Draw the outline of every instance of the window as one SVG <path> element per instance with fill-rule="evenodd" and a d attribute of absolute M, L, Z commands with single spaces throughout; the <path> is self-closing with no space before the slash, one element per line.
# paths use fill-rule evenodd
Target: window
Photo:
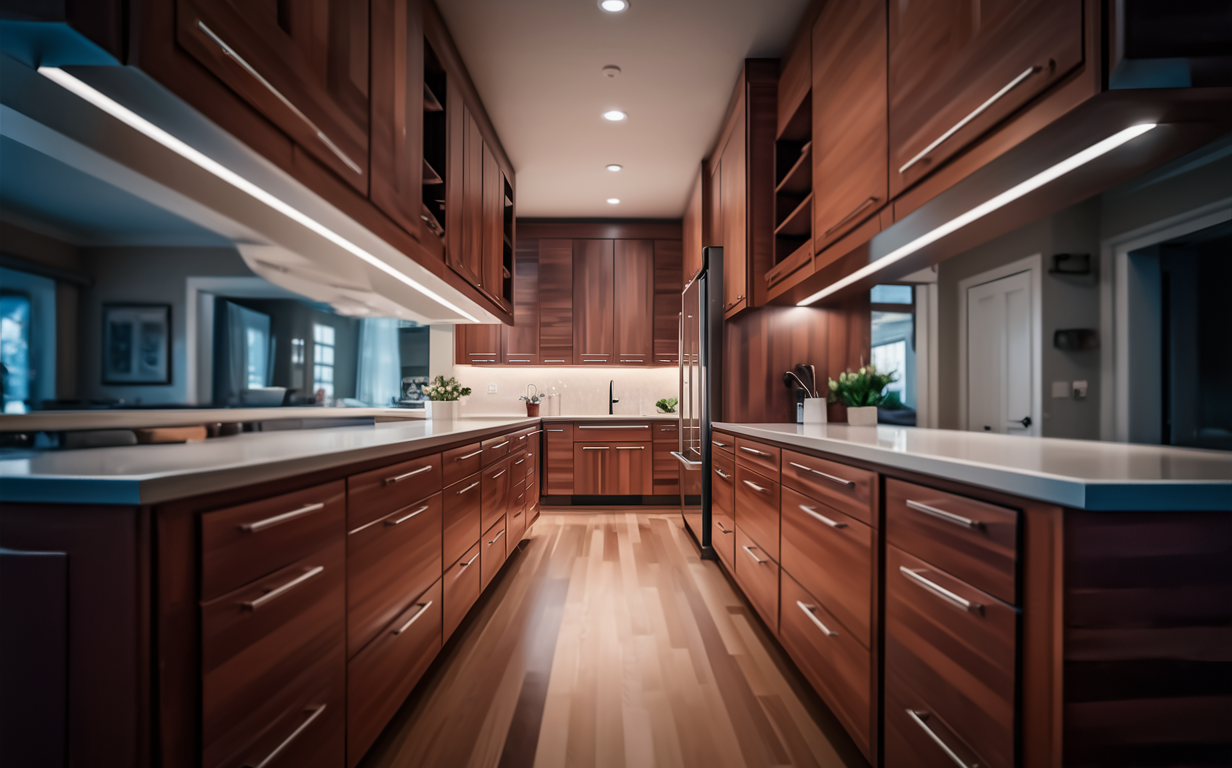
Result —
<path fill-rule="evenodd" d="M 897 380 L 886 387 L 886 393 L 894 396 L 882 406 L 896 409 L 891 423 L 914 425 L 917 398 L 914 288 L 908 285 L 877 285 L 871 291 L 871 362 L 880 372 L 896 372 Z M 882 421 L 890 418 L 883 411 Z"/>
<path fill-rule="evenodd" d="M 0 295 L 0 362 L 3 366 L 3 380 L 0 386 L 3 392 L 3 413 L 26 413 L 31 394 L 30 327 L 31 303 L 29 296 L 24 294 L 10 293 Z"/>
<path fill-rule="evenodd" d="M 314 375 L 313 388 L 314 392 L 323 390 L 327 401 L 334 398 L 335 329 L 331 326 L 319 324 L 313 324 L 314 352 Z"/>

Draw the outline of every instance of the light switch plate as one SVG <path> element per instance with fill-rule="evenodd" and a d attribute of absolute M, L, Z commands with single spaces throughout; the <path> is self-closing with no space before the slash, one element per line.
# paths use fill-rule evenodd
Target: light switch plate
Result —
<path fill-rule="evenodd" d="M 488 394 L 497 394 L 497 384 L 490 384 L 488 388 Z"/>
<path fill-rule="evenodd" d="M 1067 381 L 1054 381 L 1052 384 L 1052 398 L 1057 399 L 1065 399 L 1070 397 L 1070 383 Z"/>
<path fill-rule="evenodd" d="M 1088 391 L 1088 382 L 1085 380 L 1078 380 L 1073 382 L 1073 398 L 1076 400 L 1081 400 L 1086 398 Z"/>

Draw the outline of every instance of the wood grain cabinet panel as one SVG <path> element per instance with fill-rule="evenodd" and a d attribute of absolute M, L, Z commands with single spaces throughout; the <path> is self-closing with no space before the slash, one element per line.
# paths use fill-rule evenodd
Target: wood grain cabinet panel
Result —
<path fill-rule="evenodd" d="M 747 210 L 748 198 L 747 181 L 746 116 L 742 109 L 720 159 L 722 180 L 719 196 L 723 210 L 722 223 L 723 271 L 723 308 L 726 317 L 752 305 L 748 300 L 748 229 Z"/>
<path fill-rule="evenodd" d="M 606 495 L 650 495 L 654 494 L 653 479 L 653 444 L 649 442 L 638 444 L 622 443 L 613 445 L 613 451 L 607 454 L 610 467 L 605 467 L 602 492 Z"/>
<path fill-rule="evenodd" d="M 609 463 L 607 455 L 612 452 L 612 445 L 596 442 L 574 443 L 572 464 L 574 471 L 572 486 L 572 493 L 578 495 L 600 495 L 603 491 L 603 473 L 605 465 Z"/>
<path fill-rule="evenodd" d="M 729 572 L 735 574 L 735 524 L 731 516 L 714 508 L 712 512 L 712 521 L 711 542 L 712 546 Z"/>
<path fill-rule="evenodd" d="M 540 270 L 538 249 L 536 241 L 518 242 L 514 265 L 515 275 L 513 303 L 514 325 L 502 327 L 504 362 L 509 365 L 538 365 L 540 361 L 539 346 L 540 342 L 539 305 L 540 298 L 539 281 Z"/>
<path fill-rule="evenodd" d="M 481 546 L 477 538 L 473 545 L 455 562 L 446 570 L 442 577 L 443 599 L 443 640 L 447 642 L 480 596 L 483 585 L 480 561 Z"/>
<path fill-rule="evenodd" d="M 677 447 L 675 443 L 655 442 L 653 446 L 653 495 L 678 496 L 680 492 L 680 475 L 681 465 L 673 454 Z"/>
<path fill-rule="evenodd" d="M 482 261 L 481 270 L 482 280 L 480 289 L 506 310 L 512 309 L 513 294 L 506 289 L 513 284 L 507 271 L 513 268 L 512 258 L 507 266 L 504 259 L 505 247 L 503 226 L 504 196 L 504 176 L 496 159 L 490 148 L 480 139 L 482 146 L 482 186 L 480 215 L 482 231 Z"/>
<path fill-rule="evenodd" d="M 754 470 L 766 477 L 776 481 L 780 480 L 780 449 L 772 445 L 757 442 L 741 437 L 736 437 L 734 454 L 737 465 L 742 465 Z"/>
<path fill-rule="evenodd" d="M 888 542 L 1009 603 L 1017 603 L 1017 559 L 1018 515 L 1017 511 L 894 479 L 886 479 L 886 521 Z"/>
<path fill-rule="evenodd" d="M 207 601 L 275 571 L 345 538 L 345 486 L 343 480 L 204 514 L 201 518 L 201 599 Z"/>
<path fill-rule="evenodd" d="M 614 282 L 613 319 L 613 335 L 614 361 L 619 365 L 653 365 L 654 343 L 654 306 L 655 302 L 654 275 L 655 243 L 650 240 L 616 240 L 614 244 L 614 276 L 620 276 Z"/>
<path fill-rule="evenodd" d="M 443 490 L 443 554 L 444 562 L 452 562 L 462 555 L 469 546 L 479 538 L 482 530 L 482 485 L 481 476 L 476 473 Z"/>
<path fill-rule="evenodd" d="M 507 533 L 505 520 L 502 516 L 498 521 L 485 531 L 480 543 L 481 551 L 480 561 L 482 573 L 482 588 L 486 589 L 500 569 L 507 556 Z"/>
<path fill-rule="evenodd" d="M 422 0 L 371 0 L 371 179 L 370 196 L 373 203 L 414 237 L 423 240 L 425 229 L 421 211 L 426 203 L 423 193 L 424 173 L 424 100 L 410 97 L 424 81 L 424 40 Z M 439 166 L 433 172 L 445 173 L 445 166 Z"/>
<path fill-rule="evenodd" d="M 655 240 L 654 246 L 653 268 L 654 272 L 654 322 L 652 360 L 654 365 L 677 365 L 679 358 L 679 320 L 682 303 L 682 242 L 675 240 Z"/>
<path fill-rule="evenodd" d="M 574 424 L 574 432 L 575 440 L 580 441 L 584 440 L 602 442 L 646 442 L 653 440 L 653 431 L 650 423 L 642 422 L 621 423 L 605 422 L 587 422 L 581 421 Z"/>
<path fill-rule="evenodd" d="M 573 336 L 574 365 L 610 365 L 615 361 L 613 345 L 614 299 L 614 244 L 612 240 L 573 240 Z"/>
<path fill-rule="evenodd" d="M 712 432 L 712 447 L 729 456 L 734 456 L 735 447 L 736 441 L 735 437 L 729 434 L 717 431 Z"/>
<path fill-rule="evenodd" d="M 976 751 L 928 705 L 927 698 L 908 687 L 893 674 L 887 674 L 885 689 L 884 717 L 885 765 L 910 765 L 922 768 L 955 768 L 959 761 L 968 766 L 994 765 Z"/>
<path fill-rule="evenodd" d="M 442 484 L 442 455 L 433 454 L 352 476 L 347 481 L 347 526 L 349 530 L 354 530 L 439 490 Z"/>
<path fill-rule="evenodd" d="M 574 362 L 573 294 L 573 240 L 542 239 L 538 241 L 539 256 L 539 352 L 542 363 L 546 365 L 568 365 Z"/>
<path fill-rule="evenodd" d="M 812 125 L 814 248 L 816 254 L 884 207 L 888 200 L 886 64 L 887 47 L 886 4 L 883 0 L 855 0 L 827 4 L 814 24 L 812 47 Z"/>
<path fill-rule="evenodd" d="M 572 424 L 556 422 L 544 423 L 545 449 L 544 474 L 545 493 L 550 496 L 570 495 L 574 493 L 575 481 L 574 450 L 574 433 Z"/>
<path fill-rule="evenodd" d="M 763 547 L 767 555 L 777 562 L 780 556 L 780 488 L 779 484 L 737 463 L 734 475 L 734 516 L 736 524 Z"/>
<path fill-rule="evenodd" d="M 868 525 L 877 525 L 873 510 L 877 476 L 876 472 L 857 468 L 784 449 L 781 458 L 783 484 L 854 517 Z"/>
<path fill-rule="evenodd" d="M 495 437 L 482 441 L 481 445 L 483 451 L 482 460 L 485 467 L 506 456 L 514 450 L 513 446 L 517 438 L 512 434 L 508 434 Z"/>
<path fill-rule="evenodd" d="M 455 325 L 455 363 L 470 365 L 500 365 L 503 361 L 501 342 L 502 336 L 501 325 Z"/>
<path fill-rule="evenodd" d="M 474 443 L 445 451 L 441 457 L 443 484 L 447 486 L 452 485 L 473 474 L 477 473 L 482 467 L 482 450 L 481 443 Z"/>
<path fill-rule="evenodd" d="M 378 637 L 347 665 L 347 767 L 354 768 L 407 697 L 440 650 L 442 643 L 442 588 L 439 577 L 427 590 L 417 596 L 407 596 L 412 603 L 384 627 Z"/>
<path fill-rule="evenodd" d="M 381 629 L 406 607 L 407 601 L 424 591 L 442 575 L 442 496 L 440 492 L 351 531 L 347 540 L 347 613 L 348 657 L 353 656 L 379 633 Z"/>
<path fill-rule="evenodd" d="M 779 568 L 777 564 L 757 542 L 744 533 L 741 525 L 737 523 L 735 527 L 735 577 L 748 598 L 772 632 L 777 635 L 779 627 Z"/>
<path fill-rule="evenodd" d="M 486 530 L 498 520 L 503 519 L 509 506 L 510 500 L 510 490 L 512 486 L 512 477 L 510 471 L 510 459 L 506 458 L 484 470 L 481 476 L 481 484 L 482 496 L 481 509 L 482 529 Z"/>
<path fill-rule="evenodd" d="M 970 4 L 959 0 L 928 0 L 889 5 L 888 31 L 889 41 L 888 62 L 890 193 L 895 196 L 981 137 L 987 131 L 1069 74 L 1083 59 L 1083 4 L 1064 0 L 1015 0 L 981 5 L 978 13 L 972 13 Z"/>

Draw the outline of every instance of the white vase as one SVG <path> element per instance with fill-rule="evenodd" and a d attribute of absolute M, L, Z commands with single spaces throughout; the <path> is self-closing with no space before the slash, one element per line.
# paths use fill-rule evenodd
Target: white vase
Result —
<path fill-rule="evenodd" d="M 826 398 L 806 398 L 803 402 L 803 424 L 827 424 Z"/>
<path fill-rule="evenodd" d="M 874 426 L 877 424 L 878 410 L 877 406 L 866 406 L 864 407 L 847 407 L 847 413 L 848 423 L 852 426 Z"/>
<path fill-rule="evenodd" d="M 457 420 L 459 411 L 459 401 L 432 401 L 430 400 L 425 402 L 425 415 L 427 419 L 437 421 L 453 421 Z"/>

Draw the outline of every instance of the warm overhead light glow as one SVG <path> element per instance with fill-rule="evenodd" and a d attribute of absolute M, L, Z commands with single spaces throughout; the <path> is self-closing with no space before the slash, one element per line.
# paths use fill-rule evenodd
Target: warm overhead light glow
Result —
<path fill-rule="evenodd" d="M 603 116 L 607 120 L 616 122 L 625 120 L 628 116 L 623 111 L 617 110 L 612 110 L 604 113 Z"/>
<path fill-rule="evenodd" d="M 975 221 L 1036 190 L 1050 182 L 1092 161 L 1156 127 L 1155 123 L 1147 123 L 1125 129 L 1047 169 L 882 257 L 799 302 L 796 306 L 808 306 L 889 266 Z"/>
<path fill-rule="evenodd" d="M 621 203 L 620 199 L 616 198 L 609 198 L 608 200 L 607 198 L 607 203 L 614 205 Z"/>
<path fill-rule="evenodd" d="M 599 5 L 602 10 L 613 13 L 625 11 L 629 6 L 628 0 L 600 0 Z"/>
<path fill-rule="evenodd" d="M 618 172 L 622 170 L 622 166 L 618 164 L 610 164 L 606 166 L 606 169 L 612 172 Z"/>
<path fill-rule="evenodd" d="M 180 140 L 72 75 L 57 67 L 43 66 L 38 69 L 39 73 L 134 129 L 238 189 L 321 236 L 415 290 L 475 323 L 479 320 L 441 296 L 305 214 Z"/>

